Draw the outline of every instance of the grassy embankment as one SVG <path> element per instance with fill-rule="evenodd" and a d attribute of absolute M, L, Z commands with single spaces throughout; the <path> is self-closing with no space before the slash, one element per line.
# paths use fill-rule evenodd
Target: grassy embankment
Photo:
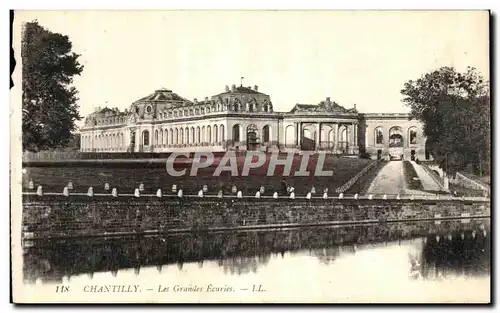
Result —
<path fill-rule="evenodd" d="M 356 183 L 354 183 L 352 187 L 348 189 L 346 193 L 351 194 L 366 194 L 372 182 L 375 178 L 381 169 L 386 165 L 388 161 L 378 161 L 375 165 L 364 174 L 360 177 Z"/>
<path fill-rule="evenodd" d="M 191 164 L 187 164 L 176 166 L 176 171 L 186 167 L 186 174 L 179 177 L 170 176 L 164 166 L 156 168 L 114 168 L 104 165 L 100 166 L 70 167 L 27 167 L 26 172 L 23 176 L 23 191 L 27 191 L 28 182 L 32 179 L 36 187 L 41 184 L 45 192 L 62 192 L 64 187 L 72 180 L 74 188 L 73 192 L 86 192 L 91 185 L 96 193 L 109 193 L 104 188 L 105 183 L 109 183 L 111 189 L 116 187 L 119 193 L 133 193 L 140 183 L 144 184 L 144 193 L 154 194 L 158 188 L 165 193 L 171 193 L 172 185 L 176 184 L 178 188 L 182 188 L 185 194 L 196 194 L 206 184 L 209 189 L 208 194 L 215 194 L 222 189 L 225 194 L 230 194 L 232 187 L 236 186 L 245 195 L 255 195 L 262 185 L 266 188 L 264 195 L 272 195 L 275 191 L 282 192 L 282 179 L 285 178 L 287 183 L 295 188 L 297 196 L 304 195 L 314 186 L 318 195 L 322 194 L 324 188 L 329 188 L 329 194 L 333 194 L 335 189 L 353 177 L 367 165 L 372 160 L 341 158 L 331 155 L 327 156 L 322 169 L 334 171 L 332 176 L 314 176 L 318 156 L 311 156 L 306 169 L 310 172 L 309 176 L 294 176 L 295 172 L 300 168 L 301 156 L 295 155 L 290 170 L 291 176 L 284 176 L 283 171 L 284 166 L 277 166 L 274 175 L 267 176 L 269 158 L 260 168 L 250 169 L 250 176 L 241 176 L 244 158 L 237 158 L 237 164 L 239 176 L 232 176 L 230 172 L 222 172 L 220 176 L 213 176 L 216 165 L 203 169 L 199 169 L 196 176 L 190 176 Z"/>

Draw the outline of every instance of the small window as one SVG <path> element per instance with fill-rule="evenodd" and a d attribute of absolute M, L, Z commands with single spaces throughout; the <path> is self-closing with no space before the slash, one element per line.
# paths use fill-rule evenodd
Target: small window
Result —
<path fill-rule="evenodd" d="M 146 111 L 149 115 L 152 111 L 152 107 L 151 106 L 147 106 L 146 109 Z"/>

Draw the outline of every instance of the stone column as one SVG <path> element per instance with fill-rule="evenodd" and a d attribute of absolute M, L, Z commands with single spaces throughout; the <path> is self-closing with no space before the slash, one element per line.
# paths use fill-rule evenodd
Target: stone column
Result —
<path fill-rule="evenodd" d="M 358 146 L 358 124 L 354 123 L 356 124 L 353 124 L 354 136 L 354 145 L 357 146 Z"/>
<path fill-rule="evenodd" d="M 295 147 L 297 147 L 299 144 L 299 123 L 295 122 L 293 125 L 295 131 L 294 136 Z M 285 138 L 285 144 L 286 142 L 286 136 Z M 286 135 L 286 131 L 285 132 L 285 137 Z M 286 130 L 286 128 L 284 129 Z"/>
<path fill-rule="evenodd" d="M 134 152 L 138 152 L 141 144 L 140 140 L 142 139 L 141 136 L 141 130 L 139 129 L 135 129 L 135 143 Z"/>
<path fill-rule="evenodd" d="M 317 130 L 317 135 L 315 139 L 316 139 L 316 150 L 320 150 L 321 148 L 321 122 L 318 122 L 316 126 Z"/>
<path fill-rule="evenodd" d="M 298 133 L 298 140 L 299 140 L 298 144 L 299 146 L 299 150 L 302 150 L 302 139 L 303 133 L 302 126 L 302 122 L 297 123 L 299 124 Z"/>
<path fill-rule="evenodd" d="M 334 132 L 334 136 L 333 141 L 334 147 L 333 152 L 336 153 L 337 153 L 338 149 L 338 133 L 339 125 L 340 124 L 336 123 L 332 125 L 332 128 Z"/>
<path fill-rule="evenodd" d="M 369 136 L 369 135 L 371 131 L 373 135 L 374 133 L 374 131 L 370 130 L 368 124 L 365 128 L 364 138 L 365 140 L 365 148 L 368 148 L 370 146 L 374 146 L 374 144 L 370 145 L 369 142 L 371 136 Z M 377 139 L 375 138 L 372 141 Z"/>
<path fill-rule="evenodd" d="M 384 135 L 384 139 L 383 137 L 384 143 L 384 148 L 387 150 L 389 147 L 389 129 L 387 129 L 387 133 L 385 134 Z"/>
<path fill-rule="evenodd" d="M 359 152 L 358 132 L 358 125 L 359 124 L 355 123 L 353 125 L 353 152 L 354 154 L 358 154 Z"/>

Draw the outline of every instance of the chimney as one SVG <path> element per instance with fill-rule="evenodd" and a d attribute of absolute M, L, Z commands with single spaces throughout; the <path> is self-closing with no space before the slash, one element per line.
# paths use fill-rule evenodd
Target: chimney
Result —
<path fill-rule="evenodd" d="M 354 108 L 356 111 L 356 104 L 354 104 Z"/>
<path fill-rule="evenodd" d="M 194 103 L 197 103 L 197 98 L 194 98 Z"/>
<path fill-rule="evenodd" d="M 230 90 L 228 85 L 226 85 L 225 88 L 225 92 L 229 92 Z"/>
<path fill-rule="evenodd" d="M 205 97 L 205 102 L 208 102 L 209 101 L 209 97 Z"/>
<path fill-rule="evenodd" d="M 258 91 L 258 86 L 256 84 L 254 87 L 255 92 L 256 91 Z"/>
<path fill-rule="evenodd" d="M 329 105 L 331 102 L 330 97 L 326 97 L 326 101 Z"/>
<path fill-rule="evenodd" d="M 231 88 L 231 91 L 234 92 L 235 91 L 236 85 L 233 84 Z"/>

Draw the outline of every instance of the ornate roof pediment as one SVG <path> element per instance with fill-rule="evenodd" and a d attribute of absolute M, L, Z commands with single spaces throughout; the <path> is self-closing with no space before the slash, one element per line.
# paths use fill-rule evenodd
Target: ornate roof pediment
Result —
<path fill-rule="evenodd" d="M 321 101 L 318 105 L 310 104 L 296 104 L 290 112 L 292 113 L 299 112 L 306 112 L 325 113 L 329 114 L 336 113 L 357 113 L 357 110 L 353 108 L 351 109 L 346 109 L 338 104 L 334 102 L 326 101 Z"/>

